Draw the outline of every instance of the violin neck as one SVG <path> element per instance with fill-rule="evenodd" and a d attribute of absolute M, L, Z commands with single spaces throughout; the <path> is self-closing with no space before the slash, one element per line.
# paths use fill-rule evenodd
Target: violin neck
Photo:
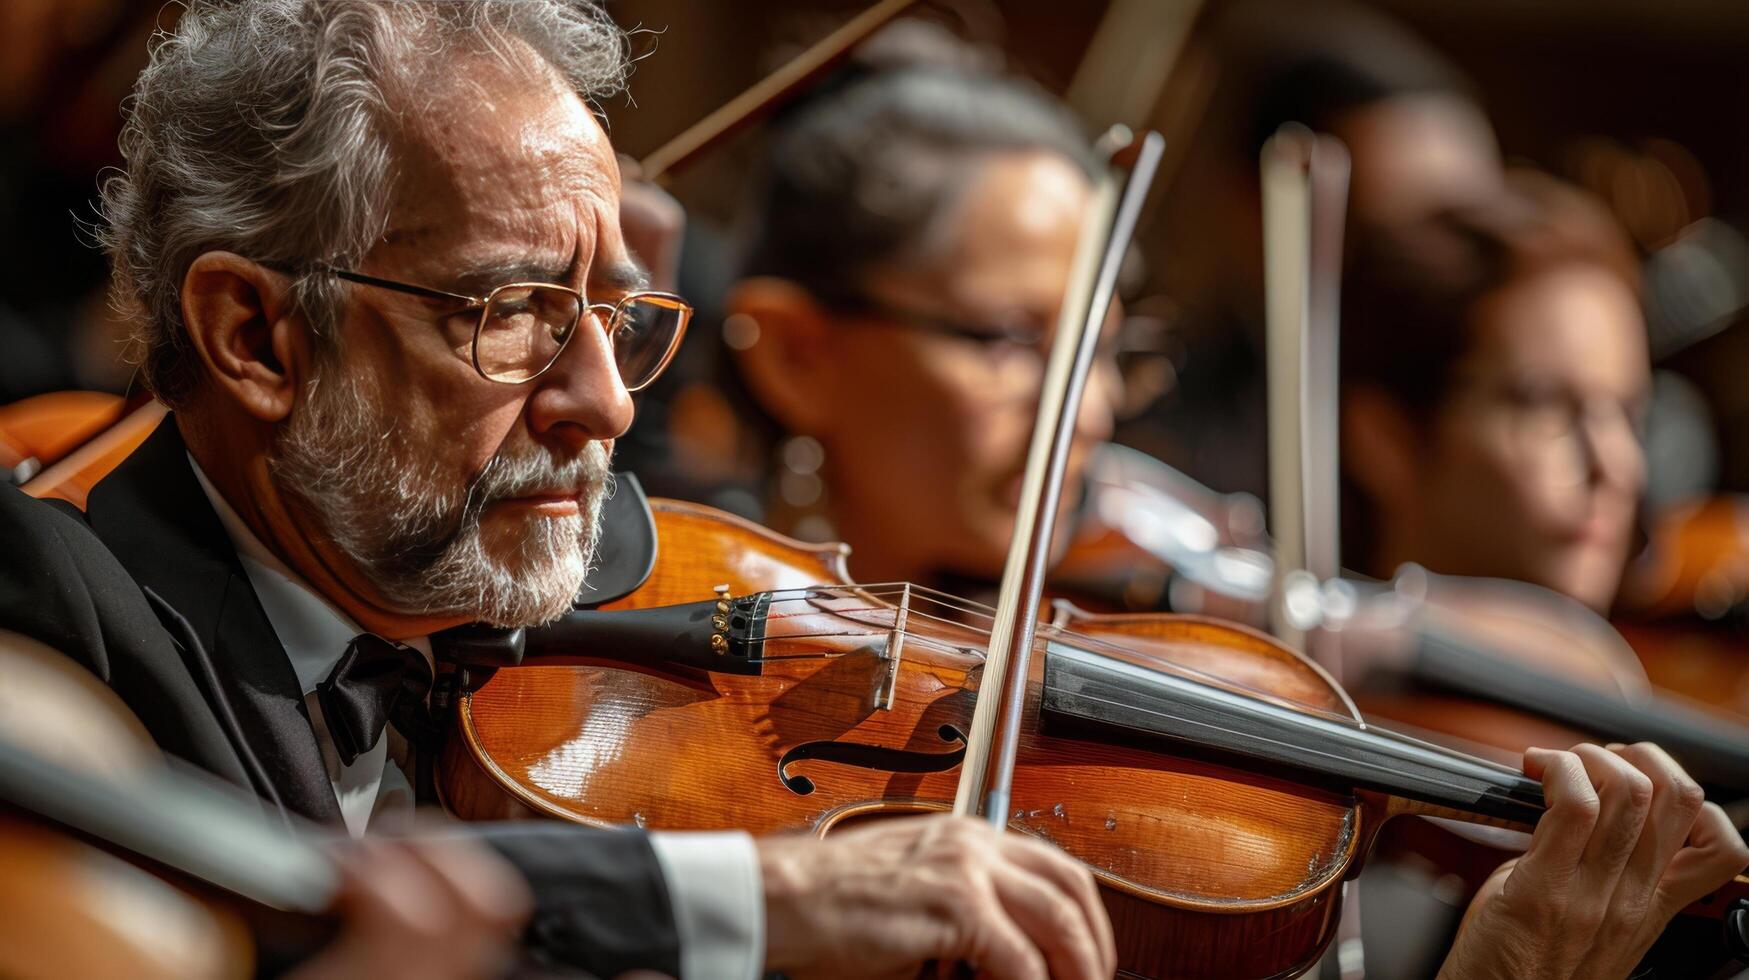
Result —
<path fill-rule="evenodd" d="M 1177 754 L 1340 793 L 1366 789 L 1430 805 L 1450 812 L 1523 827 L 1533 826 L 1545 808 L 1540 785 L 1513 769 L 1338 716 L 1324 715 L 1111 658 L 1054 641 L 1047 646 L 1041 711 L 1047 721 L 1095 730 L 1122 742 L 1163 744 Z"/>
<path fill-rule="evenodd" d="M 1671 753 L 1702 783 L 1735 791 L 1749 790 L 1749 728 L 1705 714 L 1701 709 L 1656 694 L 1630 701 L 1619 695 L 1587 687 L 1522 665 L 1432 626 L 1423 629 L 1407 674 L 1417 684 L 1501 704 L 1562 722 L 1604 739 L 1623 742 L 1654 741 Z"/>

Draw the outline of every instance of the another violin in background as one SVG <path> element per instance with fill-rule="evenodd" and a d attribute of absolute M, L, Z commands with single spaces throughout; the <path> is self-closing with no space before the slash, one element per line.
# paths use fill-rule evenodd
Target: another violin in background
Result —
<path fill-rule="evenodd" d="M 1247 493 L 1222 494 L 1205 487 L 1161 461 L 1125 446 L 1109 442 L 1094 449 L 1087 464 L 1083 498 L 1065 552 L 1051 569 L 1051 592 L 1093 609 L 1112 612 L 1191 611 L 1253 625 L 1263 624 L 1273 573 L 1261 502 Z"/>
<path fill-rule="evenodd" d="M 324 914 L 337 892 L 339 876 L 319 846 L 270 821 L 260 808 L 168 764 L 137 720 L 105 686 L 58 653 L 19 634 L 0 631 L 0 975 L 28 980 L 83 976 L 213 980 L 254 976 L 259 970 L 283 968 L 295 952 L 316 949 L 332 932 Z"/>
<path fill-rule="evenodd" d="M 1612 620 L 1635 651 L 1655 685 L 1749 716 L 1749 632 L 1744 631 L 1749 603 L 1749 499 L 1739 495 L 1723 495 L 1678 505 L 1653 516 L 1647 545 L 1629 566 Z"/>
<path fill-rule="evenodd" d="M 1358 586 L 1323 627 L 1341 648 L 1349 686 L 1364 714 L 1407 731 L 1435 733 L 1516 754 L 1528 747 L 1563 748 L 1580 740 L 1654 741 L 1681 759 L 1694 776 L 1726 800 L 1749 796 L 1749 719 L 1653 685 L 1631 647 L 1605 619 L 1571 599 L 1527 583 L 1439 576 L 1411 565 L 1388 585 Z"/>
<path fill-rule="evenodd" d="M 40 395 L 0 406 L 0 477 L 21 485 L 114 423 L 125 413 L 124 400 L 119 396 L 95 391 L 64 391 Z"/>

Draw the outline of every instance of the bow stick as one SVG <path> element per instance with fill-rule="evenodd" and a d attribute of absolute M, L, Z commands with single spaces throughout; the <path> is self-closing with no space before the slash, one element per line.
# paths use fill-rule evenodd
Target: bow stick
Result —
<path fill-rule="evenodd" d="M 1291 123 L 1277 132 L 1263 148 L 1260 165 L 1263 202 L 1268 390 L 1269 510 L 1276 549 L 1276 579 L 1271 614 L 1272 633 L 1292 647 L 1305 649 L 1307 631 L 1321 619 L 1320 585 L 1339 577 L 1338 356 L 1338 296 L 1349 167 L 1347 150 L 1336 140 Z"/>
<path fill-rule="evenodd" d="M 646 181 L 661 182 L 667 175 L 782 104 L 843 61 L 853 48 L 914 4 L 917 0 L 881 0 L 727 103 L 700 120 L 639 161 L 639 176 Z"/>
<path fill-rule="evenodd" d="M 1130 174 L 1119 192 L 1117 175 L 1110 170 L 1101 176 L 1081 229 L 1070 282 L 1050 350 L 1009 554 L 1007 559 L 954 807 L 955 814 L 981 815 L 998 829 L 1006 827 L 1013 770 L 1018 751 L 1032 648 L 1069 452 L 1099 337 L 1114 296 L 1118 273 L 1162 155 L 1164 139 L 1152 131 L 1132 140 L 1125 131 L 1113 129 L 1123 141 L 1113 156 L 1114 166 L 1127 166 Z"/>

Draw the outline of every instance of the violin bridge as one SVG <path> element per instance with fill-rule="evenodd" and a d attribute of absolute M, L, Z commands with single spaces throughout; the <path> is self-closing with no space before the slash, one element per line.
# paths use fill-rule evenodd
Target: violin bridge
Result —
<path fill-rule="evenodd" d="M 883 656 L 887 661 L 886 675 L 876 701 L 876 708 L 880 710 L 891 710 L 893 706 L 899 669 L 902 659 L 904 639 L 908 621 L 908 614 L 911 595 L 911 585 L 905 582 L 895 613 L 894 622 Z"/>

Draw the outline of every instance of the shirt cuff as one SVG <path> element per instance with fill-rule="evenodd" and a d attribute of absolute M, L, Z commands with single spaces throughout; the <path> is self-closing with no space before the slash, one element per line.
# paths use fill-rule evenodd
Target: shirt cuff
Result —
<path fill-rule="evenodd" d="M 757 980 L 761 976 L 765 948 L 763 893 L 756 850 L 752 838 L 743 832 L 677 833 L 661 832 L 648 835 L 670 893 L 680 946 L 682 980 Z"/>

